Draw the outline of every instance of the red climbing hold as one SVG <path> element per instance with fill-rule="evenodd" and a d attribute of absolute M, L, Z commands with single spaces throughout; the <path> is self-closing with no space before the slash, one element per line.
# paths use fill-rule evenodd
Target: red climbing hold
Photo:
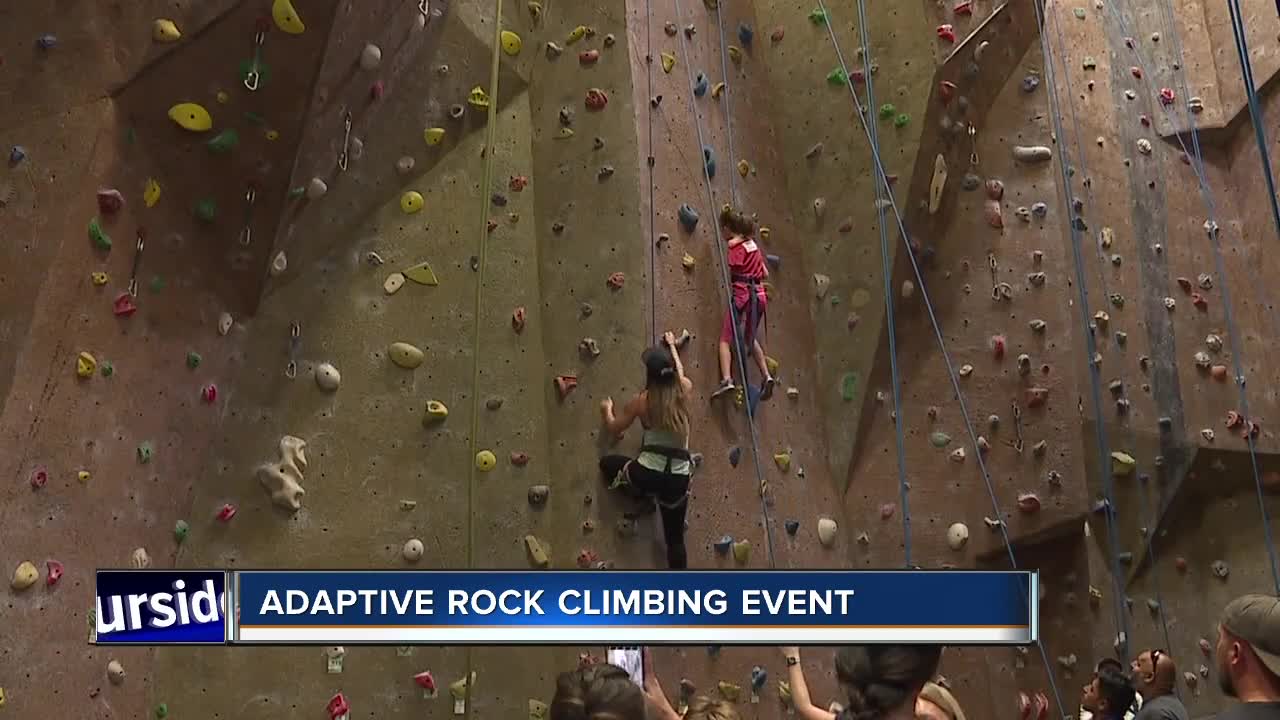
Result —
<path fill-rule="evenodd" d="M 946 81 L 941 81 L 939 88 L 939 94 L 943 104 L 945 105 L 949 103 L 953 96 L 957 87 L 954 82 Z"/>
<path fill-rule="evenodd" d="M 512 176 L 509 181 L 509 189 L 513 192 L 521 192 L 527 185 L 529 181 L 526 176 L 520 175 L 522 176 Z"/>
<path fill-rule="evenodd" d="M 554 384 L 559 395 L 560 400 L 564 400 L 578 385 L 578 378 L 573 375 L 559 375 L 554 378 Z"/>
<path fill-rule="evenodd" d="M 1049 389 L 1041 387 L 1032 387 L 1026 389 L 1024 392 L 1025 401 L 1028 408 L 1035 408 L 1042 407 L 1048 401 Z"/>
<path fill-rule="evenodd" d="M 97 202 L 99 209 L 102 214 L 109 215 L 117 213 L 124 207 L 125 201 L 123 196 L 118 190 L 105 188 L 97 191 Z"/>
<path fill-rule="evenodd" d="M 860 84 L 865 84 L 866 76 L 865 72 L 862 70 L 854 70 L 850 72 L 850 77 L 855 83 Z"/>
<path fill-rule="evenodd" d="M 46 563 L 47 572 L 46 577 L 46 583 L 49 587 L 56 585 L 64 573 L 64 568 L 63 564 L 55 560 L 47 560 Z"/>
<path fill-rule="evenodd" d="M 201 397 L 204 402 L 211 404 L 216 402 L 218 391 L 216 385 L 212 384 L 204 386 L 201 390 Z"/>
<path fill-rule="evenodd" d="M 880 506 L 879 514 L 882 520 L 886 520 L 892 517 L 895 512 L 896 508 L 895 504 L 891 503 L 885 503 Z"/>
<path fill-rule="evenodd" d="M 592 65 L 596 63 L 600 56 L 599 50 L 591 49 L 579 53 L 578 58 L 581 65 Z"/>
<path fill-rule="evenodd" d="M 1225 382 L 1228 375 L 1228 371 L 1226 365 L 1213 365 L 1210 369 L 1210 374 L 1212 378 L 1220 382 Z"/>
<path fill-rule="evenodd" d="M 529 460 L 529 456 L 526 452 L 518 451 L 512 451 L 510 454 L 510 460 L 513 465 L 518 467 L 522 467 L 528 464 Z"/>
<path fill-rule="evenodd" d="M 1242 426 L 1244 423 L 1244 419 L 1240 414 L 1235 411 L 1228 411 L 1225 420 L 1225 426 L 1229 429 L 1233 429 Z"/>
<path fill-rule="evenodd" d="M 1033 704 L 1034 702 L 1036 720 L 1046 720 L 1049 707 L 1049 703 L 1048 699 L 1043 692 L 1037 692 L 1034 697 Z"/>
<path fill-rule="evenodd" d="M 608 277 L 607 282 L 609 287 L 615 290 L 621 289 L 624 286 L 626 278 L 624 273 L 620 272 L 614 272 Z"/>
<path fill-rule="evenodd" d="M 336 720 L 349 714 L 350 710 L 350 704 L 340 691 L 330 699 L 327 705 L 327 711 L 331 720 Z"/>
<path fill-rule="evenodd" d="M 513 328 L 516 333 L 521 333 L 525 327 L 526 323 L 526 310 L 523 306 L 515 308 L 512 314 L 512 324 Z"/>
<path fill-rule="evenodd" d="M 1151 127 L 1151 121 L 1149 117 L 1145 114 L 1141 114 L 1139 118 L 1140 124 L 1146 127 Z"/>
<path fill-rule="evenodd" d="M 1180 556 L 1175 559 L 1175 567 L 1179 573 L 1185 573 L 1188 567 L 1188 562 L 1185 557 Z"/>
<path fill-rule="evenodd" d="M 385 88 L 383 81 L 380 80 L 373 83 L 370 89 L 370 99 L 374 101 L 380 100 L 384 94 Z"/>
<path fill-rule="evenodd" d="M 785 35 L 785 29 L 782 27 L 777 27 L 772 31 L 770 36 L 771 42 L 776 43 L 781 42 Z"/>
<path fill-rule="evenodd" d="M 1041 508 L 1041 502 L 1037 495 L 1033 493 L 1023 493 L 1018 496 L 1017 501 L 1018 508 L 1021 512 L 1029 514 L 1038 512 Z"/>
<path fill-rule="evenodd" d="M 1143 75 L 1142 74 L 1142 70 L 1138 67 L 1135 66 L 1130 68 L 1130 72 L 1134 78 L 1141 79 Z"/>
<path fill-rule="evenodd" d="M 1161 103 L 1167 106 L 1172 104 L 1176 98 L 1173 90 L 1169 88 L 1162 88 L 1159 94 Z"/>
<path fill-rule="evenodd" d="M 228 522 L 237 514 L 237 508 L 229 503 L 222 506 L 216 515 L 217 519 L 222 522 Z"/>
<path fill-rule="evenodd" d="M 587 569 L 591 567 L 599 559 L 597 554 L 593 551 L 589 549 L 583 548 L 579 553 L 577 557 L 577 563 L 580 568 Z"/>
<path fill-rule="evenodd" d="M 138 309 L 131 295 L 127 292 L 123 292 L 117 296 L 113 302 L 113 311 L 116 316 L 130 316 Z"/>
<path fill-rule="evenodd" d="M 413 681 L 427 693 L 435 693 L 437 690 L 434 678 L 430 671 L 424 671 L 413 676 Z"/>
<path fill-rule="evenodd" d="M 956 34 L 952 25 L 950 24 L 944 24 L 937 27 L 936 32 L 938 38 L 949 43 L 956 43 Z"/>
<path fill-rule="evenodd" d="M 1256 439 L 1260 434 L 1260 422 L 1252 420 L 1246 421 L 1245 427 L 1241 433 L 1241 437 L 1246 438 L 1252 438 Z"/>
<path fill-rule="evenodd" d="M 1192 293 L 1191 297 L 1192 303 L 1197 309 L 1206 310 L 1208 305 L 1206 300 L 1200 293 Z"/>
<path fill-rule="evenodd" d="M 36 470 L 31 474 L 30 483 L 34 490 L 38 490 L 42 488 L 47 484 L 48 476 L 47 470 L 41 468 Z"/>
<path fill-rule="evenodd" d="M 896 174 L 886 174 L 885 179 L 889 186 L 895 186 L 899 178 L 900 177 Z"/>
<path fill-rule="evenodd" d="M 971 0 L 961 0 L 954 5 L 953 10 L 954 14 L 958 16 L 971 16 L 973 12 L 973 9 Z"/>
<path fill-rule="evenodd" d="M 587 91 L 585 99 L 585 106 L 589 109 L 598 111 L 603 109 L 608 104 L 608 96 L 604 91 L 598 88 L 592 88 Z"/>
<path fill-rule="evenodd" d="M 1006 349 L 1006 338 L 1002 335 L 995 335 L 990 338 L 990 343 L 994 358 L 997 360 L 1001 360 L 1004 356 Z"/>

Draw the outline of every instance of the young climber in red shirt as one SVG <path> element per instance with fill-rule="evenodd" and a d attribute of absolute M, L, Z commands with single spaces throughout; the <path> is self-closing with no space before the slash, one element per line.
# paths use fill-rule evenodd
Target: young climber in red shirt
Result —
<path fill-rule="evenodd" d="M 764 352 L 757 335 L 765 315 L 768 299 L 763 282 L 769 275 L 765 255 L 755 239 L 755 225 L 754 220 L 727 205 L 722 208 L 719 219 L 728 243 L 728 263 L 731 276 L 733 308 L 725 314 L 719 345 L 720 385 L 712 394 L 713 399 L 735 390 L 731 367 L 731 346 L 735 341 L 735 326 L 740 338 L 739 352 L 748 347 L 762 376 L 761 399 L 769 399 L 776 383 L 769 371 Z"/>

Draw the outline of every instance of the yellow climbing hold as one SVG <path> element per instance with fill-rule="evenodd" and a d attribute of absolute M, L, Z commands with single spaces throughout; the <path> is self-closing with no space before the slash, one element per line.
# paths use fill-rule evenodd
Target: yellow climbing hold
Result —
<path fill-rule="evenodd" d="M 33 563 L 29 561 L 24 561 L 15 568 L 11 581 L 11 587 L 16 591 L 22 591 L 27 589 L 34 585 L 39 576 L 39 572 Z"/>
<path fill-rule="evenodd" d="M 99 271 L 91 273 L 91 280 L 94 285 L 100 287 L 106 285 L 109 281 L 108 273 Z"/>
<path fill-rule="evenodd" d="M 588 30 L 587 26 L 579 25 L 572 30 L 567 39 L 566 44 L 572 44 L 580 40 L 587 35 Z"/>
<path fill-rule="evenodd" d="M 1113 475 L 1117 477 L 1126 477 L 1130 475 L 1134 472 L 1136 465 L 1136 460 L 1130 455 L 1121 451 L 1116 451 L 1111 453 Z"/>
<path fill-rule="evenodd" d="M 496 467 L 497 461 L 495 454 L 491 451 L 487 450 L 483 450 L 476 453 L 475 464 L 476 468 L 484 473 L 492 470 Z"/>
<path fill-rule="evenodd" d="M 93 355 L 87 352 L 82 352 L 77 356 L 76 367 L 76 373 L 81 378 L 87 378 L 92 377 L 97 368 L 97 362 Z"/>
<path fill-rule="evenodd" d="M 305 30 L 305 26 L 292 4 L 289 0 L 274 0 L 272 7 L 272 18 L 279 29 L 286 33 L 295 35 L 302 34 Z"/>
<path fill-rule="evenodd" d="M 268 129 L 264 134 L 265 138 L 269 141 L 275 141 L 279 139 L 280 135 L 279 131 L 272 129 Z"/>
<path fill-rule="evenodd" d="M 779 361 L 769 356 L 766 356 L 766 366 L 769 371 L 770 375 L 776 377 L 779 371 L 780 367 Z"/>
<path fill-rule="evenodd" d="M 751 168 L 749 163 L 744 159 L 737 162 L 737 168 L 740 175 L 745 178 L 750 172 Z"/>
<path fill-rule="evenodd" d="M 435 146 L 440 144 L 443 140 L 446 134 L 445 128 L 435 127 L 424 129 L 424 140 L 428 146 Z"/>
<path fill-rule="evenodd" d="M 410 280 L 423 285 L 432 286 L 438 286 L 438 281 L 437 277 L 429 264 L 425 261 L 402 271 L 403 276 Z"/>
<path fill-rule="evenodd" d="M 199 104 L 186 102 L 173 105 L 168 112 L 168 117 L 184 129 L 194 132 L 203 132 L 212 128 L 212 118 L 206 109 Z"/>
<path fill-rule="evenodd" d="M 664 72 L 669 74 L 673 69 L 676 63 L 676 58 L 672 53 L 663 52 L 661 55 L 661 62 Z"/>
<path fill-rule="evenodd" d="M 788 472 L 791 465 L 791 456 L 790 451 L 784 451 L 773 454 L 773 458 L 779 470 L 784 473 Z"/>
<path fill-rule="evenodd" d="M 440 422 L 446 419 L 449 411 L 445 404 L 436 400 L 428 400 L 426 407 L 426 411 L 424 419 L 424 424 L 435 422 Z"/>
<path fill-rule="evenodd" d="M 227 104 L 230 100 L 230 94 L 223 90 L 219 90 L 215 95 L 216 101 L 220 104 Z"/>
<path fill-rule="evenodd" d="M 561 127 L 556 135 L 557 139 L 568 139 L 573 137 L 575 133 L 571 128 L 565 127 Z"/>
<path fill-rule="evenodd" d="M 402 196 L 400 200 L 400 206 L 402 211 L 406 214 L 413 214 L 421 211 L 424 205 L 424 200 L 421 194 L 415 191 L 406 191 Z"/>
<path fill-rule="evenodd" d="M 685 253 L 682 258 L 682 265 L 686 271 L 692 271 L 696 265 L 696 259 L 691 254 Z"/>
<path fill-rule="evenodd" d="M 148 178 L 144 185 L 143 196 L 144 204 L 149 208 L 154 207 L 159 201 L 161 194 L 161 187 L 157 181 L 152 178 Z"/>
<path fill-rule="evenodd" d="M 718 82 L 713 86 L 711 94 L 713 99 L 718 99 L 722 95 L 724 91 L 726 86 L 724 82 Z"/>
<path fill-rule="evenodd" d="M 165 18 L 158 18 L 153 23 L 153 39 L 157 42 L 167 43 L 176 41 L 181 38 L 181 32 L 173 21 Z"/>
<path fill-rule="evenodd" d="M 731 60 L 736 63 L 741 63 L 743 56 L 743 52 L 741 48 L 734 46 L 728 46 L 728 53 Z"/>
<path fill-rule="evenodd" d="M 477 108 L 486 109 L 489 107 L 490 101 L 486 92 L 481 87 L 477 86 L 470 91 L 468 98 L 468 103 Z"/>
<path fill-rule="evenodd" d="M 500 41 L 503 52 L 510 56 L 515 56 L 519 54 L 522 48 L 522 41 L 519 35 L 514 32 L 507 30 L 503 30 L 500 35 Z"/>
<path fill-rule="evenodd" d="M 91 479 L 91 475 L 89 471 L 85 470 L 81 470 L 77 472 L 77 478 L 79 482 L 83 483 L 87 483 Z"/>

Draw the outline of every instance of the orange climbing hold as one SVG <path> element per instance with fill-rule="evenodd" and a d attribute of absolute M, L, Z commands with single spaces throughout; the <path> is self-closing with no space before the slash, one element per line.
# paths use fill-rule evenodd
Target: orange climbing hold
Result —
<path fill-rule="evenodd" d="M 602 89 L 596 88 L 592 88 L 587 91 L 585 99 L 585 106 L 589 109 L 598 111 L 603 109 L 608 104 L 608 96 Z"/>
<path fill-rule="evenodd" d="M 509 181 L 509 189 L 513 192 L 520 192 L 528 185 L 529 180 L 526 176 L 520 175 L 522 176 L 512 176 Z"/>
<path fill-rule="evenodd" d="M 608 277 L 607 282 L 609 287 L 615 290 L 619 290 L 624 286 L 626 278 L 624 273 L 620 272 L 614 272 Z"/>
<path fill-rule="evenodd" d="M 554 378 L 554 383 L 560 398 L 562 401 L 578 386 L 578 378 L 573 375 L 559 375 Z"/>
<path fill-rule="evenodd" d="M 953 13 L 958 16 L 971 16 L 973 13 L 972 0 L 961 0 L 953 6 Z"/>

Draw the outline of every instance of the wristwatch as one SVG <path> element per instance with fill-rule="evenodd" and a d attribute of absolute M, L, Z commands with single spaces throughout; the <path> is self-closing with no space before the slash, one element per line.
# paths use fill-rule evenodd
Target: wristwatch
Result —
<path fill-rule="evenodd" d="M 786 664 L 789 667 L 794 666 L 799 664 L 799 658 L 795 656 L 789 656 L 785 658 Z"/>

